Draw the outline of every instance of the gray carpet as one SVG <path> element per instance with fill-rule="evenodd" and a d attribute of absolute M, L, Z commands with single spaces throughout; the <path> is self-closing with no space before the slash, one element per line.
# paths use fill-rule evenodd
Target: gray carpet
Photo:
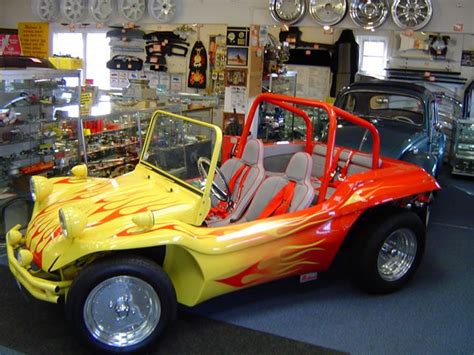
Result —
<path fill-rule="evenodd" d="M 85 347 L 64 320 L 63 307 L 38 301 L 27 297 L 23 297 L 5 266 L 0 266 L 0 279 L 2 283 L 2 291 L 0 295 L 0 315 L 0 355 L 41 354 L 47 355 L 54 354 L 81 355 L 92 354 L 91 350 Z M 161 339 L 147 354 L 151 355 L 184 354 L 233 354 L 237 355 L 258 353 L 271 355 L 296 353 L 301 354 L 336 355 L 341 353 L 306 343 L 209 319 L 195 314 L 180 310 L 176 321 L 168 327 Z"/>

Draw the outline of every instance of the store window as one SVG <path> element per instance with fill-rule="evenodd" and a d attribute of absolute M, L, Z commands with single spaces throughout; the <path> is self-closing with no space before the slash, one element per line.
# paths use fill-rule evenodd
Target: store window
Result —
<path fill-rule="evenodd" d="M 93 32 L 76 30 L 76 32 L 66 32 L 61 28 L 53 31 L 52 46 L 53 54 L 58 55 L 68 55 L 81 58 L 84 62 L 82 79 L 93 79 L 95 85 L 101 88 L 110 88 L 110 73 L 106 66 L 107 61 L 110 59 L 110 50 L 107 37 L 104 31 Z"/>
<path fill-rule="evenodd" d="M 365 75 L 374 76 L 383 76 L 385 72 L 386 61 L 387 51 L 387 42 L 386 38 L 382 37 L 366 36 L 358 36 L 357 41 L 360 47 L 360 56 L 359 71 Z"/>

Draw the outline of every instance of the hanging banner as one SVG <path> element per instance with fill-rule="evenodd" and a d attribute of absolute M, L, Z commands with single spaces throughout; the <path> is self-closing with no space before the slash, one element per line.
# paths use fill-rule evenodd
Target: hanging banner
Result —
<path fill-rule="evenodd" d="M 18 23 L 19 34 L 22 50 L 24 56 L 32 56 L 42 58 L 48 58 L 49 48 L 48 49 L 49 35 L 49 27 L 48 23 Z"/>
<path fill-rule="evenodd" d="M 2 29 L 0 32 L 0 55 L 4 55 L 11 56 L 21 55 L 21 48 L 18 34 L 18 30 L 12 30 Z"/>

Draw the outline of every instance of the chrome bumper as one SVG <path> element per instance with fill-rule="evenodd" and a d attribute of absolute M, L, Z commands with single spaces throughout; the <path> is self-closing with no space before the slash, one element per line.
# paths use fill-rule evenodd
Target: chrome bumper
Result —
<path fill-rule="evenodd" d="M 53 303 L 57 303 L 60 296 L 64 295 L 70 286 L 72 281 L 53 281 L 44 279 L 33 275 L 30 271 L 31 269 L 24 266 L 19 262 L 15 256 L 15 251 L 22 250 L 23 238 L 17 243 L 18 237 L 13 238 L 14 233 L 18 236 L 20 225 L 17 225 L 9 230 L 6 236 L 6 244 L 9 268 L 12 274 L 29 293 L 34 297 L 41 300 Z"/>

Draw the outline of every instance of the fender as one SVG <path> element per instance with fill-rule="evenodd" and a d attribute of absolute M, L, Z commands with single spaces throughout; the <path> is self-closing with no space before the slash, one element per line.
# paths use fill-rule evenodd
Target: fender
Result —
<path fill-rule="evenodd" d="M 438 172 L 439 160 L 437 155 L 428 153 L 420 152 L 415 154 L 412 150 L 401 157 L 400 160 L 411 163 L 417 165 L 423 169 L 434 177 L 436 177 Z"/>

